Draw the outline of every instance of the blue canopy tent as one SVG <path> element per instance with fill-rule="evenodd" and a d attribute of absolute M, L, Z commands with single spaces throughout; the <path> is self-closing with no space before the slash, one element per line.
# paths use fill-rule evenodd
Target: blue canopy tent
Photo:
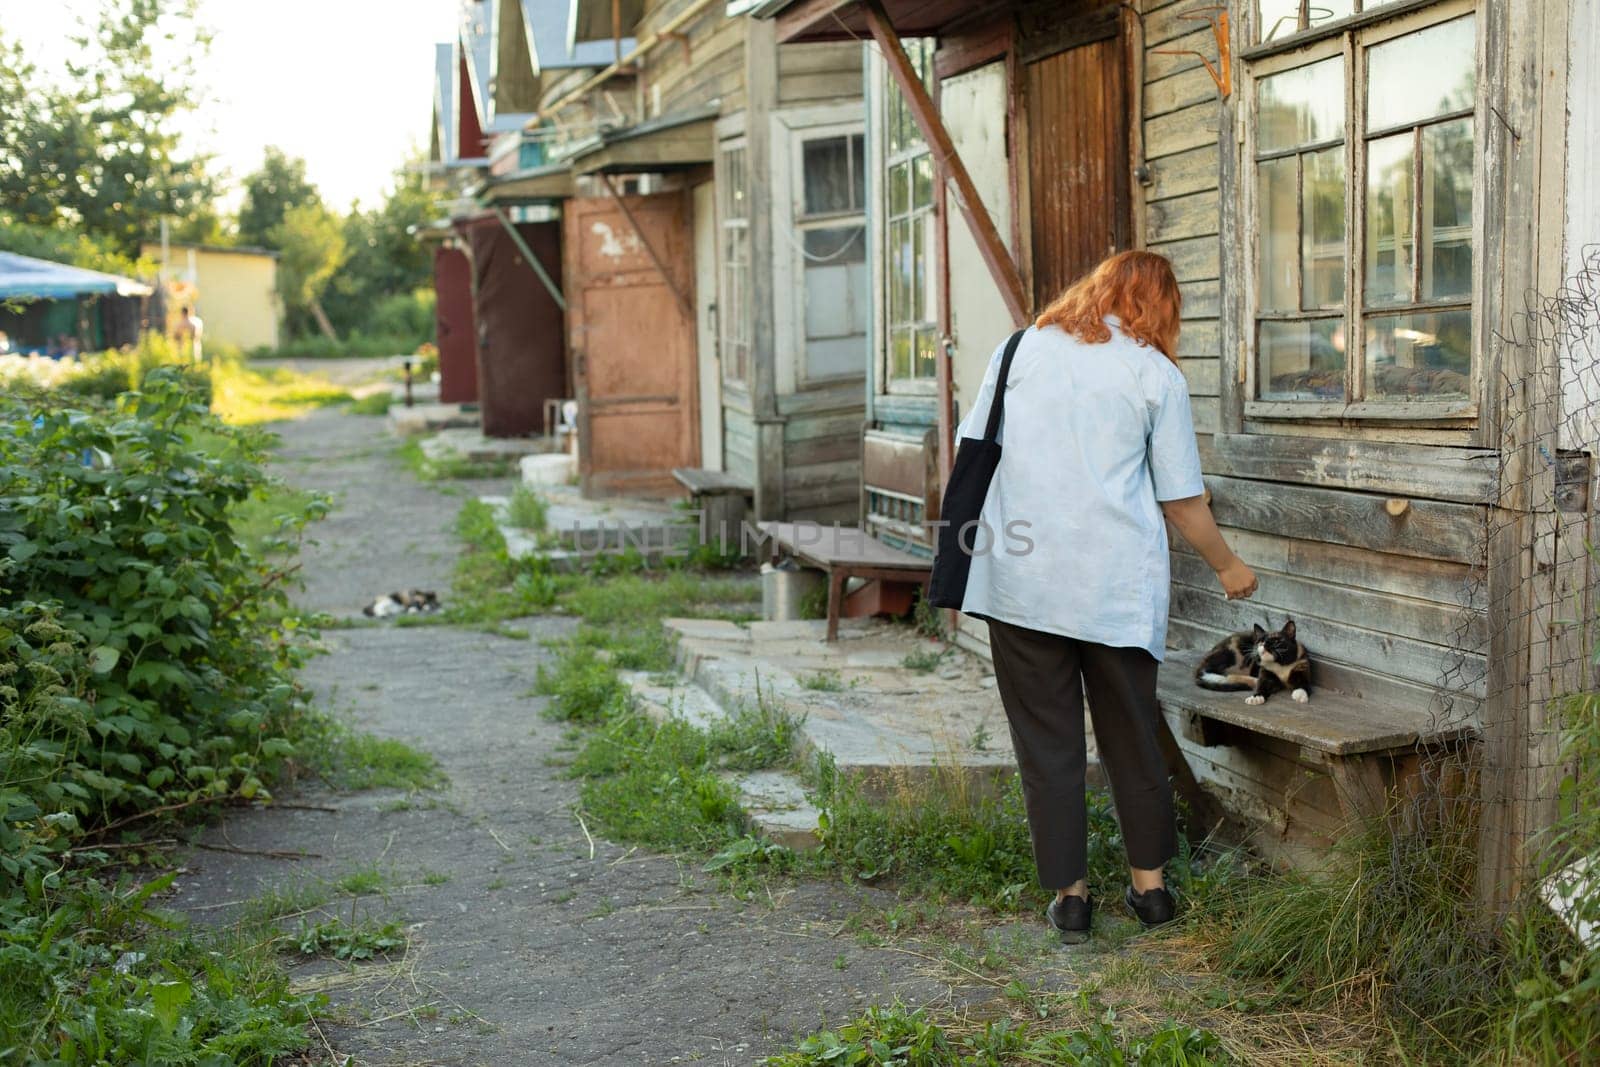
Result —
<path fill-rule="evenodd" d="M 72 337 L 83 349 L 98 349 L 136 341 L 139 332 L 142 300 L 155 292 L 150 285 L 124 277 L 9 252 L 0 252 L 0 330 L 8 335 L 13 349 L 48 351 L 59 336 Z"/>

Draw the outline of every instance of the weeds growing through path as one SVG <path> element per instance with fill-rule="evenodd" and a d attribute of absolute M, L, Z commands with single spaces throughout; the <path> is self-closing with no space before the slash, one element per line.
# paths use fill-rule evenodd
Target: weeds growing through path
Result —
<path fill-rule="evenodd" d="M 524 485 L 519 485 L 514 488 L 507 505 L 507 520 L 510 525 L 539 534 L 546 530 L 548 522 L 548 507 L 544 499 Z"/>

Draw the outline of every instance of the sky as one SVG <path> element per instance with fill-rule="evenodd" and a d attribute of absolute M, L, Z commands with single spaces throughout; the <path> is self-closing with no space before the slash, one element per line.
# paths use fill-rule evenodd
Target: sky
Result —
<path fill-rule="evenodd" d="M 427 148 L 432 105 L 433 45 L 453 38 L 457 23 L 457 0 L 199 0 L 200 20 L 213 30 L 213 46 L 199 73 L 208 95 L 194 126 L 185 130 L 197 148 L 214 155 L 233 180 L 223 208 L 236 208 L 239 180 L 259 165 L 265 146 L 273 144 L 307 160 L 308 174 L 331 206 L 344 211 L 356 199 L 373 206 L 412 151 Z M 43 68 L 61 61 L 77 17 L 98 11 L 96 0 L 0 0 L 0 33 L 23 42 Z"/>

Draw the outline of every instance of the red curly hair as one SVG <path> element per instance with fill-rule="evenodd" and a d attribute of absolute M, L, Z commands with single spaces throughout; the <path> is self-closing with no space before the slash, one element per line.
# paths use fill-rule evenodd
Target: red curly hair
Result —
<path fill-rule="evenodd" d="M 1125 251 L 1108 257 L 1054 300 L 1035 321 L 1038 328 L 1057 326 L 1086 344 L 1109 342 L 1112 333 L 1104 320 L 1109 314 L 1118 317 L 1125 335 L 1154 348 L 1176 364 L 1182 297 L 1169 260 L 1158 254 L 1145 251 Z"/>

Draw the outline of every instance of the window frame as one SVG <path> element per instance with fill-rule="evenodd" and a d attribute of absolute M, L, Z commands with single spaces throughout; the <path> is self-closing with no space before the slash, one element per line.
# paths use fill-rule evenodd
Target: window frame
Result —
<path fill-rule="evenodd" d="M 876 246 L 873 283 L 881 297 L 881 314 L 877 323 L 878 393 L 934 397 L 938 388 L 937 373 L 923 377 L 894 374 L 893 338 L 897 323 L 892 317 L 892 246 L 889 238 L 893 224 L 900 219 L 926 219 L 930 229 L 925 255 L 929 270 L 937 275 L 943 271 L 937 234 L 939 168 L 933 165 L 932 150 L 918 131 L 913 141 L 895 151 L 890 144 L 891 119 L 899 102 L 899 89 L 883 64 L 877 66 L 880 90 L 876 93 L 879 103 L 875 111 L 875 150 L 869 151 L 869 214 L 873 217 Z M 903 164 L 914 168 L 916 159 L 926 157 L 932 170 L 933 195 L 925 208 L 910 207 L 905 215 L 891 215 L 892 193 L 889 178 L 891 171 Z M 932 38 L 911 38 L 905 42 L 908 48 L 914 43 L 925 50 L 924 82 L 931 87 L 935 80 L 935 44 Z M 933 307 L 930 319 L 910 320 L 913 333 L 924 328 L 931 330 L 939 343 L 938 306 Z M 942 350 L 935 353 L 935 361 L 942 356 Z"/>
<path fill-rule="evenodd" d="M 1485 91 L 1485 15 L 1481 0 L 1427 0 L 1423 2 L 1389 4 L 1305 31 L 1247 52 L 1240 83 L 1240 104 L 1237 110 L 1242 223 L 1246 237 L 1242 251 L 1244 281 L 1239 324 L 1243 416 L 1247 420 L 1337 419 L 1378 423 L 1411 422 L 1468 426 L 1479 418 L 1487 350 L 1482 311 L 1486 298 L 1482 264 L 1487 241 L 1485 202 L 1488 187 L 1484 143 L 1488 105 Z M 1473 326 L 1466 398 L 1408 400 L 1397 398 L 1368 399 L 1365 320 L 1408 312 L 1425 315 L 1427 303 L 1372 310 L 1365 309 L 1367 199 L 1366 54 L 1372 47 L 1468 15 L 1475 17 L 1474 59 L 1479 88 L 1471 111 L 1474 141 L 1471 283 L 1464 299 L 1437 303 L 1468 307 Z M 1343 400 L 1260 399 L 1259 295 L 1260 199 L 1257 140 L 1258 83 L 1261 79 L 1340 55 L 1344 64 L 1345 230 L 1344 306 L 1341 313 L 1347 337 Z M 1252 2 L 1250 34 L 1254 37 L 1256 5 Z M 1434 117 L 1411 128 L 1443 120 Z"/>
<path fill-rule="evenodd" d="M 717 141 L 714 175 L 716 189 L 717 255 L 716 343 L 718 348 L 721 379 L 724 385 L 743 390 L 750 389 L 753 322 L 750 292 L 753 265 L 749 257 L 750 226 L 751 220 L 749 195 L 748 138 L 742 133 Z M 730 300 L 729 275 L 729 239 L 732 230 L 743 230 L 745 254 L 742 297 Z M 728 198 L 731 187 L 728 156 L 735 152 L 742 153 L 745 179 L 744 215 L 736 218 L 728 214 Z M 736 323 L 743 325 L 740 337 L 729 335 L 729 325 Z"/>
<path fill-rule="evenodd" d="M 874 164 L 868 147 L 864 121 L 858 118 L 830 121 L 785 123 L 789 161 L 787 217 L 779 221 L 787 230 L 788 261 L 791 283 L 782 287 L 794 294 L 787 324 L 793 332 L 792 348 L 795 353 L 792 388 L 827 387 L 864 379 L 870 357 L 873 325 L 869 306 L 860 367 L 837 375 L 810 375 L 805 351 L 806 309 L 804 234 L 809 231 L 859 225 L 870 291 L 872 259 L 865 246 L 869 239 L 871 200 L 875 186 L 869 179 Z M 858 139 L 862 142 L 863 198 L 857 210 L 807 214 L 805 207 L 805 144 L 839 138 Z"/>

